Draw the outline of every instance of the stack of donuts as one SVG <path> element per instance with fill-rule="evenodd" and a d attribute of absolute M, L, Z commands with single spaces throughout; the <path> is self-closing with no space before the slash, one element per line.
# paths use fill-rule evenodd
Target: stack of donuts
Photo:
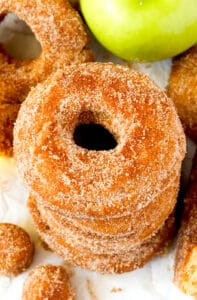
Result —
<path fill-rule="evenodd" d="M 68 1 L 62 0 L 55 1 L 53 0 L 31 0 L 33 1 L 24 0 L 19 2 L 12 0 L 0 0 L 0 22 L 5 21 L 10 17 L 15 24 L 22 28 L 26 22 L 25 30 L 28 35 L 34 34 L 35 37 L 40 43 L 42 50 L 41 54 L 36 59 L 20 59 L 12 57 L 6 52 L 4 46 L 0 41 L 0 64 L 1 68 L 0 77 L 0 154 L 8 155 L 12 155 L 12 150 L 13 127 L 20 105 L 24 100 L 28 94 L 31 88 L 44 80 L 53 72 L 59 68 L 67 65 L 81 63 L 93 60 L 92 51 L 87 47 L 88 37 L 81 19 L 79 15 L 71 6 Z M 26 26 L 30 26 L 31 30 Z"/>
<path fill-rule="evenodd" d="M 45 242 L 66 260 L 75 265 L 104 273 L 119 273 L 129 271 L 142 266 L 155 255 L 162 251 L 173 237 L 175 230 L 174 213 L 179 185 L 181 163 L 185 153 L 185 138 L 181 124 L 172 101 L 145 75 L 126 67 L 107 63 L 90 63 L 66 66 L 63 70 L 58 70 L 30 91 L 19 112 L 14 132 L 14 150 L 19 172 L 30 191 L 28 203 L 35 227 Z"/>

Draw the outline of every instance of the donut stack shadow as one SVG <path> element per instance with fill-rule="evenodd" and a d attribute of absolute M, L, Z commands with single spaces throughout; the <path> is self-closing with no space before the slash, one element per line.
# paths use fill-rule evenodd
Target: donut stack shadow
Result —
<path fill-rule="evenodd" d="M 172 102 L 147 76 L 128 68 L 110 63 L 87 63 L 76 66 L 70 66 L 58 71 L 31 91 L 21 107 L 14 131 L 14 150 L 19 172 L 30 191 L 28 205 L 36 228 L 42 238 L 50 247 L 67 261 L 78 266 L 103 273 L 122 273 L 141 267 L 154 256 L 162 252 L 173 238 L 175 233 L 175 220 L 174 213 L 179 185 L 181 163 L 185 153 L 185 138 L 181 124 Z M 106 146 L 96 147 L 87 142 L 89 136 L 96 135 L 97 144 L 103 143 L 95 127 L 101 127 L 112 135 L 116 142 Z"/>

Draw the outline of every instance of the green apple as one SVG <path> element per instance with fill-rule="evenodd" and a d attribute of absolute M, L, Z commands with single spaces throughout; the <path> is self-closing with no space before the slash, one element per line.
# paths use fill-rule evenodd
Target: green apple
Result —
<path fill-rule="evenodd" d="M 100 43 L 117 56 L 127 60 L 146 61 L 153 61 L 168 58 L 176 55 L 182 52 L 197 43 L 197 0 L 81 0 L 80 3 L 82 13 L 89 27 Z"/>

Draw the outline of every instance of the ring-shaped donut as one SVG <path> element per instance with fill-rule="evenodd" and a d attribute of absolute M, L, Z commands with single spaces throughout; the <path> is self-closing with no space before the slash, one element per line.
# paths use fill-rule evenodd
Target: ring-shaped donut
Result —
<path fill-rule="evenodd" d="M 125 252 L 140 245 L 141 243 L 146 241 L 158 231 L 163 225 L 171 212 L 169 212 L 165 219 L 163 219 L 162 212 L 160 212 L 160 208 L 163 204 L 160 205 L 159 200 L 156 205 L 158 213 L 156 222 L 152 214 L 146 215 L 146 212 L 139 213 L 134 221 L 130 216 L 129 221 L 124 217 L 128 227 L 131 223 L 131 231 L 127 231 L 127 235 L 118 235 L 108 236 L 100 234 L 101 235 L 96 234 L 92 232 L 87 231 L 80 227 L 80 221 L 75 219 L 69 220 L 61 215 L 51 210 L 44 207 L 37 202 L 36 203 L 41 216 L 42 220 L 48 224 L 53 232 L 59 234 L 65 238 L 68 244 L 72 245 L 74 248 L 83 247 L 85 244 L 87 248 L 91 248 L 93 252 L 99 254 L 103 253 L 114 254 Z M 108 220 L 108 225 L 107 223 L 107 219 L 104 223 L 109 230 L 112 225 L 118 232 L 119 228 L 117 223 L 116 225 L 116 219 L 113 219 L 113 221 Z M 176 198 L 174 195 L 170 195 L 169 190 L 168 192 L 169 199 Z M 86 224 L 84 223 L 86 225 L 88 226 L 90 220 L 86 219 Z M 79 225 L 75 223 L 79 221 Z M 152 224 L 150 219 L 153 219 Z"/>
<path fill-rule="evenodd" d="M 53 71 L 60 67 L 74 63 L 78 63 L 91 60 L 92 56 L 90 51 L 86 47 L 88 40 L 82 21 L 79 15 L 71 6 L 67 0 L 31 0 L 33 1 L 24 0 L 19 2 L 12 0 L 2 0 L 0 3 L 0 17 L 1 19 L 9 13 L 15 14 L 29 25 L 40 43 L 42 48 L 42 52 L 38 58 L 31 60 L 20 60 L 12 58 L 2 51 L 0 53 L 0 103 L 23 102 L 31 87 L 45 79 Z"/>
<path fill-rule="evenodd" d="M 120 245 L 122 249 L 125 239 L 127 245 L 133 246 L 140 243 L 155 233 L 160 228 L 174 208 L 176 202 L 178 189 L 176 188 L 179 181 L 179 176 L 168 187 L 163 190 L 159 196 L 143 209 L 139 210 L 134 214 L 117 218 L 107 218 L 103 219 L 87 218 L 73 218 L 62 214 L 46 206 L 46 200 L 44 203 L 35 201 L 44 221 L 45 217 L 51 228 L 60 228 L 60 231 L 66 236 L 67 230 L 71 229 L 81 235 L 85 235 L 85 240 L 87 245 L 89 236 L 94 236 L 94 240 L 96 239 L 101 242 L 110 239 L 112 243 L 115 239 L 121 240 Z M 74 241 L 77 243 L 77 236 Z M 98 248 L 102 250 L 102 246 Z M 93 245 L 94 241 L 90 243 Z"/>
<path fill-rule="evenodd" d="M 139 209 L 145 206 L 156 197 L 164 186 L 169 183 L 169 173 L 175 171 L 180 172 L 181 162 L 185 153 L 185 136 L 179 119 L 172 101 L 149 80 L 147 76 L 125 67 L 112 64 L 88 63 L 77 67 L 69 66 L 62 71 L 58 71 L 45 81 L 30 92 L 19 113 L 15 128 L 15 154 L 20 172 L 31 191 L 35 191 L 41 198 L 46 200 L 50 205 L 79 216 L 108 217 L 135 213 Z M 114 149 L 100 151 L 89 150 L 76 144 L 74 137 L 76 127 L 85 123 L 99 124 L 108 129 L 116 139 L 117 145 Z"/>
<path fill-rule="evenodd" d="M 87 269 L 103 273 L 121 273 L 131 271 L 141 267 L 152 258 L 156 255 L 162 252 L 169 243 L 173 238 L 175 234 L 175 229 L 174 218 L 173 214 L 169 216 L 165 223 L 158 231 L 154 236 L 142 243 L 138 246 L 127 251 L 121 254 L 97 254 L 93 252 L 90 248 L 86 248 L 85 244 L 83 248 L 76 248 L 70 245 L 62 235 L 58 233 L 51 229 L 49 225 L 43 221 L 35 202 L 32 198 L 28 203 L 30 209 L 34 224 L 38 232 L 42 238 L 48 245 L 50 248 L 61 256 L 67 261 L 73 264 L 81 267 Z"/>

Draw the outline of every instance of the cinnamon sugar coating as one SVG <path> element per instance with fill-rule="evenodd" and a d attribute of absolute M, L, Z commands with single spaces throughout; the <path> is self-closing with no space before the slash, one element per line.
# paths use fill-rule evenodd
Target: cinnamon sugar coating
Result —
<path fill-rule="evenodd" d="M 118 218 L 119 223 L 115 222 L 117 218 L 100 220 L 92 219 L 82 219 L 70 218 L 59 213 L 45 206 L 41 203 L 36 202 L 37 208 L 38 208 L 42 218 L 54 231 L 58 232 L 65 238 L 67 242 L 73 245 L 73 247 L 84 247 L 85 244 L 88 249 L 89 247 L 96 253 L 119 253 L 130 248 L 134 248 L 142 242 L 151 237 L 163 224 L 172 211 L 173 210 L 168 211 L 165 205 L 159 201 L 163 196 L 166 201 L 171 201 L 173 204 L 173 200 L 176 199 L 177 191 L 172 187 L 165 192 L 153 203 L 154 209 L 157 207 L 158 213 L 156 218 L 152 214 L 151 209 L 148 213 L 146 210 L 140 210 L 138 216 L 137 214 L 135 220 L 129 216 Z M 99 233 L 94 231 L 94 228 L 97 227 L 101 228 L 103 223 L 104 225 L 103 232 L 106 227 L 108 234 Z M 124 226 L 125 228 L 124 234 L 118 234 L 122 229 Z M 166 215 L 165 220 L 163 217 L 162 212 Z M 114 232 L 113 234 L 109 234 L 112 230 L 113 227 Z M 91 227 L 94 223 L 95 227 Z M 115 234 L 115 230 L 117 230 L 117 234 Z M 165 208 L 165 213 L 163 208 L 163 207 Z"/>
<path fill-rule="evenodd" d="M 64 238 L 68 245 L 72 245 L 73 248 L 78 249 L 78 248 L 91 249 L 92 252 L 96 254 L 103 254 L 112 255 L 117 254 L 121 255 L 127 252 L 131 249 L 135 250 L 138 247 L 143 243 L 148 240 L 163 226 L 165 222 L 162 223 L 160 227 L 159 227 L 154 231 L 150 231 L 149 235 L 140 239 L 136 240 L 135 234 L 129 234 L 126 236 L 121 237 L 117 236 L 110 237 L 108 236 L 106 237 L 101 235 L 99 236 L 93 233 L 85 232 L 75 227 L 75 224 L 66 223 L 64 218 L 64 224 L 60 223 L 62 219 L 55 220 L 48 210 L 39 209 L 39 212 L 43 221 L 51 227 L 51 232 L 56 235 L 57 234 L 63 238 Z"/>
<path fill-rule="evenodd" d="M 37 267 L 29 274 L 24 283 L 22 296 L 22 300 L 45 300 L 43 299 L 52 300 L 74 300 L 75 296 L 70 285 L 68 276 L 65 269 L 61 266 L 49 265 L 42 265 Z"/>
<path fill-rule="evenodd" d="M 13 131 L 14 123 L 16 119 L 20 105 L 18 104 L 13 104 L 0 104 L 0 155 L 4 155 L 11 156 L 13 152 L 12 144 L 13 136 Z"/>
<path fill-rule="evenodd" d="M 185 153 L 185 137 L 177 113 L 171 100 L 150 81 L 147 76 L 122 66 L 112 64 L 88 63 L 80 65 L 76 68 L 72 66 L 65 68 L 63 72 L 59 70 L 44 82 L 31 91 L 27 99 L 22 105 L 15 127 L 15 155 L 20 173 L 30 189 L 36 193 L 38 198 L 45 199 L 50 206 L 79 217 L 118 217 L 130 214 L 149 204 L 163 189 L 169 182 L 169 174 L 176 171 L 180 172 L 181 162 Z M 89 150 L 76 145 L 73 135 L 76 126 L 84 122 L 101 124 L 113 134 L 118 144 L 115 148 L 107 151 L 99 151 Z"/>
<path fill-rule="evenodd" d="M 0 80 L 0 103 L 22 102 L 26 97 L 31 87 L 45 79 L 52 72 L 62 66 L 87 61 L 90 57 L 90 51 L 86 49 L 88 38 L 79 15 L 71 6 L 67 0 L 36 0 L 30 1 L 26 0 L 18 2 L 11 0 L 2 0 L 0 3 L 0 15 L 4 16 L 10 12 L 15 13 L 17 16 L 28 24 L 34 33 L 42 48 L 42 53 L 38 58 L 31 60 L 19 60 L 9 57 L 6 53 L 0 52 L 0 63 L 1 67 Z"/>
<path fill-rule="evenodd" d="M 34 252 L 34 247 L 32 242 L 27 232 L 18 226 L 13 224 L 5 223 L 0 223 L 0 274 L 7 276 L 15 276 L 21 273 L 27 269 L 31 264 Z"/>
<path fill-rule="evenodd" d="M 86 244 L 82 247 L 76 248 L 72 245 L 68 243 L 65 237 L 54 231 L 48 224 L 43 221 L 39 211 L 36 206 L 36 203 L 31 197 L 28 203 L 35 227 L 40 235 L 50 247 L 50 248 L 56 252 L 66 260 L 75 265 L 95 271 L 103 273 L 121 273 L 130 271 L 143 266 L 148 261 L 154 256 L 162 252 L 172 239 L 175 233 L 174 217 L 173 214 L 168 218 L 163 226 L 150 238 L 140 244 L 140 245 L 133 248 L 129 248 L 124 252 L 120 254 L 109 254 L 105 253 L 101 254 L 94 253 L 91 248 L 86 249 Z"/>
<path fill-rule="evenodd" d="M 47 78 L 55 70 L 66 65 L 82 63 L 88 61 L 92 61 L 93 57 L 92 53 L 88 46 L 88 37 L 79 14 L 72 8 L 68 1 L 64 0 L 36 0 L 30 1 L 26 0 L 18 2 L 11 0 L 2 0 L 0 3 L 0 17 L 2 18 L 9 13 L 13 13 L 28 24 L 41 44 L 42 50 L 40 56 L 34 59 L 19 60 L 11 57 L 0 47 L 0 106 L 7 104 L 7 112 L 2 112 L 2 106 L 0 108 L 0 154 L 12 156 L 12 135 L 13 123 L 16 119 L 16 116 L 19 109 L 19 104 L 25 99 L 31 88 Z M 5 118 L 12 119 L 8 128 L 4 129 Z M 14 104 L 9 107 L 8 104 Z"/>
<path fill-rule="evenodd" d="M 197 295 L 197 151 L 194 159 L 193 166 L 188 191 L 185 199 L 184 210 L 181 227 L 178 238 L 174 269 L 174 282 L 184 293 L 192 295 Z"/>
<path fill-rule="evenodd" d="M 14 132 L 14 149 L 19 171 L 30 190 L 29 206 L 35 226 L 43 239 L 50 247 L 65 259 L 76 265 L 103 273 L 126 272 L 142 266 L 165 247 L 174 234 L 174 218 L 171 214 L 175 207 L 179 182 L 181 163 L 185 153 L 185 136 L 179 119 L 172 101 L 149 80 L 147 76 L 128 68 L 110 63 L 87 63 L 76 66 L 70 66 L 56 72 L 43 83 L 31 90 L 19 113 Z M 112 148 L 95 148 L 82 142 L 83 136 L 76 136 L 76 128 L 88 128 L 88 125 L 100 126 L 109 132 L 115 140 Z M 85 132 L 86 138 L 90 134 Z"/>
<path fill-rule="evenodd" d="M 188 135 L 197 143 L 197 46 L 193 47 L 183 54 L 177 57 L 173 60 L 172 71 L 170 77 L 168 89 L 168 93 L 174 102 L 176 106 L 179 115 L 183 124 L 185 130 Z"/>

